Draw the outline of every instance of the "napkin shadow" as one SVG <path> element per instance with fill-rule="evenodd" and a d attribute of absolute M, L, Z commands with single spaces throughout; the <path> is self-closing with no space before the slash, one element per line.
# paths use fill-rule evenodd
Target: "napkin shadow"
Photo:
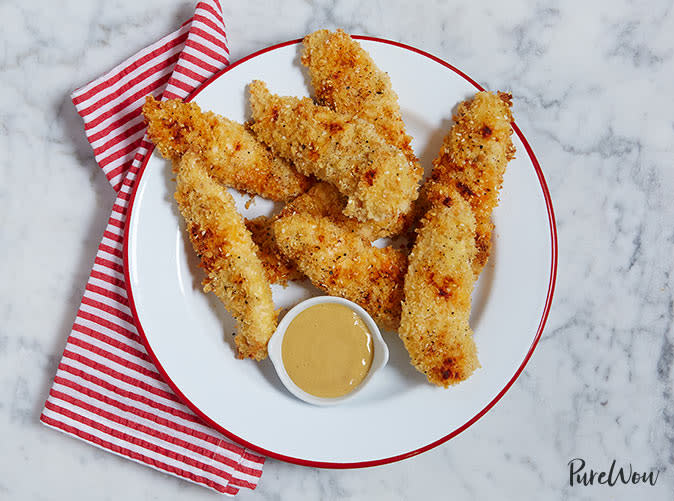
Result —
<path fill-rule="evenodd" d="M 77 254 L 72 261 L 80 264 L 72 273 L 63 279 L 67 284 L 67 294 L 63 299 L 61 311 L 56 315 L 58 319 L 54 325 L 55 331 L 50 343 L 46 346 L 34 346 L 39 352 L 35 353 L 36 360 L 41 359 L 40 368 L 45 377 L 40 378 L 39 398 L 33 403 L 33 407 L 26 410 L 30 417 L 38 417 L 42 412 L 46 398 L 53 384 L 53 380 L 78 311 L 91 269 L 114 202 L 114 192 L 107 179 L 95 161 L 92 149 L 83 132 L 83 122 L 73 105 L 69 91 L 54 106 L 54 124 L 57 129 L 57 134 L 63 137 L 63 142 L 70 145 L 71 153 L 80 167 L 84 169 L 89 179 L 90 188 L 94 192 L 96 201 L 87 213 L 86 229 L 83 233 L 85 237 Z"/>
<path fill-rule="evenodd" d="M 57 123 L 62 124 L 63 131 L 70 143 L 73 149 L 72 153 L 74 154 L 79 164 L 86 167 L 90 175 L 91 181 L 95 183 L 100 183 L 100 187 L 105 187 L 109 190 L 112 190 L 100 167 L 96 163 L 91 144 L 89 143 L 85 134 L 83 122 L 71 100 L 71 95 L 67 93 L 57 107 Z"/>

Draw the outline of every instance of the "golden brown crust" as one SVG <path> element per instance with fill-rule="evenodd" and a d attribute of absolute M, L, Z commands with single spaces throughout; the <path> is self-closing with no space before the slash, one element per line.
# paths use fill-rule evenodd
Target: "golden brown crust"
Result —
<path fill-rule="evenodd" d="M 246 225 L 252 235 L 253 240 L 258 247 L 256 251 L 263 265 L 271 283 L 278 283 L 285 286 L 289 280 L 299 280 L 305 278 L 292 261 L 285 257 L 276 243 L 272 228 L 273 224 L 277 219 L 298 213 L 327 218 L 344 230 L 361 237 L 368 241 L 373 241 L 379 238 L 392 236 L 392 229 L 372 220 L 362 222 L 346 216 L 342 212 L 346 204 L 346 199 L 333 185 L 323 182 L 318 182 L 306 192 L 287 203 L 278 215 L 271 217 L 261 216 L 252 220 L 247 220 Z M 395 228 L 402 228 L 402 219 L 400 224 Z"/>
<path fill-rule="evenodd" d="M 423 187 L 424 199 L 434 198 L 433 187 L 439 185 L 453 185 L 470 204 L 476 220 L 476 245 L 478 250 L 473 265 L 475 276 L 479 275 L 487 261 L 490 253 L 493 224 L 491 220 L 491 213 L 498 203 L 498 197 L 507 163 L 514 157 L 515 149 L 511 138 L 512 132 L 511 95 L 504 93 L 479 92 L 471 99 L 460 103 L 454 116 L 454 124 L 445 138 L 438 157 L 433 162 L 434 167 L 430 181 Z"/>
<path fill-rule="evenodd" d="M 454 124 L 445 138 L 440 152 L 435 161 L 431 179 L 424 185 L 417 210 L 423 214 L 412 251 L 404 288 L 405 296 L 399 333 L 410 355 L 413 365 L 434 384 L 446 387 L 467 379 L 479 365 L 476 348 L 469 322 L 473 284 L 489 257 L 492 228 L 491 213 L 498 202 L 498 194 L 507 162 L 514 157 L 514 148 L 510 137 L 512 133 L 509 94 L 480 92 L 471 99 L 460 103 L 454 116 Z"/>
<path fill-rule="evenodd" d="M 342 30 L 331 32 L 327 30 L 319 30 L 305 37 L 303 41 L 304 46 L 301 61 L 309 70 L 317 101 L 341 113 L 359 117 L 373 124 L 380 135 L 403 152 L 420 179 L 424 172 L 410 145 L 411 137 L 406 133 L 399 106 L 398 97 L 392 87 L 388 74 L 380 70 L 366 51 L 354 40 Z"/>
<path fill-rule="evenodd" d="M 474 279 L 471 264 L 475 254 L 475 219 L 468 203 L 457 193 L 442 187 L 445 203 L 433 205 L 421 221 L 416 242 L 409 259 L 409 265 L 404 284 L 404 299 L 399 334 L 411 358 L 411 363 L 435 385 L 446 387 L 467 379 L 479 365 L 476 348 L 469 322 L 471 306 L 471 294 Z"/>
<path fill-rule="evenodd" d="M 290 281 L 303 279 L 304 275 L 298 270 L 291 260 L 285 257 L 278 247 L 275 240 L 272 227 L 275 218 L 263 216 L 254 219 L 245 221 L 246 227 L 250 231 L 253 242 L 257 245 L 256 252 L 264 268 L 267 277 L 270 283 L 277 283 L 285 286 L 290 279 Z"/>
<path fill-rule="evenodd" d="M 375 321 L 385 329 L 395 330 L 399 326 L 404 275 L 407 268 L 407 256 L 402 252 L 392 248 L 376 248 L 359 236 L 344 229 L 325 217 L 298 213 L 278 219 L 274 224 L 274 231 L 278 245 L 284 254 L 295 262 L 299 269 L 310 279 L 313 284 L 330 294 L 346 298 L 358 304 L 371 314 Z"/>
<path fill-rule="evenodd" d="M 201 158 L 201 163 L 208 166 L 209 174 L 219 183 L 254 195 L 258 195 L 274 200 L 288 200 L 305 191 L 310 186 L 310 180 L 296 171 L 288 162 L 274 156 L 242 125 L 211 112 L 202 112 L 195 102 L 185 103 L 180 100 L 157 101 L 152 96 L 148 96 L 142 111 L 148 124 L 148 134 L 164 157 L 177 162 L 188 150 L 195 151 Z"/>
<path fill-rule="evenodd" d="M 287 204 L 279 214 L 279 218 L 296 213 L 301 213 L 330 218 L 336 224 L 345 230 L 354 233 L 371 242 L 380 238 L 395 236 L 401 232 L 405 221 L 401 216 L 400 222 L 392 225 L 388 223 L 384 224 L 373 220 L 361 221 L 344 215 L 343 211 L 347 203 L 347 198 L 340 193 L 335 186 L 325 182 L 318 182 L 305 193 L 299 196 Z"/>
<path fill-rule="evenodd" d="M 237 321 L 237 334 L 235 338 L 239 358 L 264 359 L 267 355 L 267 343 L 276 328 L 277 314 L 272 300 L 271 289 L 262 265 L 255 253 L 255 246 L 241 217 L 236 210 L 232 196 L 209 176 L 196 152 L 187 152 L 177 166 L 175 199 L 186 223 L 187 231 L 195 251 L 201 259 L 201 265 L 207 275 L 203 283 L 205 292 L 213 291 Z"/>
<path fill-rule="evenodd" d="M 260 140 L 271 147 L 276 154 L 293 162 L 297 169 L 306 175 L 313 175 L 336 186 L 348 199 L 344 212 L 348 216 L 364 221 L 368 219 L 395 224 L 401 215 L 409 211 L 412 201 L 418 197 L 418 180 L 401 151 L 385 141 L 376 131 L 373 125 L 363 120 L 335 112 L 326 107 L 315 105 L 309 98 L 282 97 L 270 94 L 263 82 L 255 81 L 250 85 L 251 101 L 254 122 L 250 127 Z"/>

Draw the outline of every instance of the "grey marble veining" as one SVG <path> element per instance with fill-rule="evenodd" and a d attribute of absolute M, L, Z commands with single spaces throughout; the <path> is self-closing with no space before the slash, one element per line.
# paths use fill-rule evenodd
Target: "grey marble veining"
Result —
<path fill-rule="evenodd" d="M 537 153 L 552 194 L 558 223 L 560 254 L 556 295 L 547 326 L 537 350 L 522 376 L 498 405 L 470 429 L 443 446 L 401 463 L 364 470 L 334 471 L 303 468 L 270 460 L 257 491 L 240 493 L 241 500 L 312 499 L 671 499 L 674 488 L 674 296 L 671 284 L 674 261 L 674 166 L 674 18 L 672 1 L 628 2 L 391 2 L 333 1 L 239 2 L 222 0 L 233 61 L 259 48 L 325 27 L 398 40 L 430 52 L 456 65 L 488 88 L 512 91 L 516 120 Z M 128 1 L 72 2 L 2 2 L 0 10 L 3 25 L 0 52 L 0 465 L 0 499 L 217 499 L 216 494 L 122 459 L 40 426 L 37 420 L 77 308 L 113 199 L 113 192 L 96 165 L 69 97 L 71 91 L 176 27 L 193 10 L 192 2 Z M 612 462 L 661 472 L 656 486 L 569 487 L 567 461 L 582 456 L 592 468 L 606 470 Z"/>

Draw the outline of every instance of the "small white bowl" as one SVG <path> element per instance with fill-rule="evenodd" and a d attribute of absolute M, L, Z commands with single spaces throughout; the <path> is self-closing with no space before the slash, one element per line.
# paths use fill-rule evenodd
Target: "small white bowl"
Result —
<path fill-rule="evenodd" d="M 376 324 L 370 315 L 362 308 L 349 300 L 332 296 L 317 296 L 301 302 L 288 311 L 278 326 L 268 343 L 268 354 L 281 381 L 288 390 L 299 399 L 315 405 L 332 405 L 344 402 L 363 390 L 377 372 L 387 364 L 389 356 L 389 351 Z M 373 358 L 371 366 L 363 381 L 352 391 L 345 395 L 333 398 L 318 397 L 306 392 L 296 385 L 289 376 L 283 363 L 282 356 L 282 344 L 285 333 L 290 322 L 300 313 L 309 307 L 325 303 L 335 303 L 344 305 L 356 312 L 363 320 L 371 333 L 373 349 Z"/>

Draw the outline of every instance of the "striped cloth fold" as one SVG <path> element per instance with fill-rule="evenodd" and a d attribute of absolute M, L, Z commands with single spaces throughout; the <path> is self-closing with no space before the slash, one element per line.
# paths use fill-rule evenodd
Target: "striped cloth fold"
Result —
<path fill-rule="evenodd" d="M 127 299 L 122 246 L 128 205 L 138 171 L 151 146 L 147 139 L 141 109 L 148 93 L 158 98 L 184 98 L 210 77 L 229 64 L 225 27 L 219 0 L 205 0 L 198 3 L 193 17 L 177 30 L 131 57 L 106 74 L 74 92 L 72 101 L 84 121 L 84 129 L 98 163 L 117 193 L 116 199 L 55 378 L 40 418 L 43 423 L 111 452 L 229 495 L 235 495 L 241 487 L 255 489 L 262 472 L 263 458 L 234 443 L 202 422 L 172 391 L 153 364 L 139 338 Z"/>

